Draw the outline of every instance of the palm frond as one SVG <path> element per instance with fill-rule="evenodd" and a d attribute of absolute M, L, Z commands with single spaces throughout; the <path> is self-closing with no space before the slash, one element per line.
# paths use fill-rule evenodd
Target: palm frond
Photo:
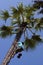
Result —
<path fill-rule="evenodd" d="M 25 7 L 26 15 L 28 19 L 32 16 L 35 14 L 33 12 L 37 10 L 36 8 L 30 6 L 26 6 L 28 7 Z"/>
<path fill-rule="evenodd" d="M 4 26 L 1 27 L 0 30 L 1 31 L 0 36 L 3 38 L 8 37 L 6 36 L 12 35 L 12 31 L 14 30 L 9 27 L 4 25 Z"/>
<path fill-rule="evenodd" d="M 33 8 L 34 7 L 38 9 L 40 9 L 41 6 L 43 9 L 43 1 L 39 0 L 40 1 L 35 1 L 34 0 L 35 4 L 33 4 Z"/>
<path fill-rule="evenodd" d="M 23 14 L 24 10 L 23 4 L 21 2 L 17 7 L 19 13 L 22 14 Z"/>
<path fill-rule="evenodd" d="M 26 50 L 28 50 L 28 48 L 34 48 L 36 44 L 34 40 L 26 38 L 24 44 Z"/>
<path fill-rule="evenodd" d="M 18 21 L 16 20 L 12 21 L 11 20 L 11 25 L 19 24 L 18 23 Z"/>
<path fill-rule="evenodd" d="M 1 16 L 0 14 L 1 19 L 5 20 L 6 21 L 10 16 L 8 11 L 6 9 L 5 11 L 1 11 Z"/>
<path fill-rule="evenodd" d="M 35 27 L 36 30 L 39 30 L 43 29 L 43 16 L 39 21 Z"/>
<path fill-rule="evenodd" d="M 12 7 L 11 8 L 12 14 L 11 12 L 13 20 L 14 18 L 18 18 L 19 17 L 19 13 L 17 9 L 18 8 Z"/>
<path fill-rule="evenodd" d="M 38 40 L 38 42 L 42 41 L 39 35 L 33 35 L 32 38 L 34 41 L 35 39 L 37 43 Z"/>

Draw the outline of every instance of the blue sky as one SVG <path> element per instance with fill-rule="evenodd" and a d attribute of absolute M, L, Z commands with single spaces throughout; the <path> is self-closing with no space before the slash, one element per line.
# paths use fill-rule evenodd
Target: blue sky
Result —
<path fill-rule="evenodd" d="M 33 50 L 29 50 L 28 52 L 25 52 L 27 51 L 23 52 L 23 56 L 19 59 L 17 59 L 16 55 L 11 61 L 9 64 L 10 65 L 43 65 L 43 44 L 40 45 L 36 46 L 37 47 Z M 14 39 L 14 36 L 10 37 L 9 37 L 5 39 L 0 38 L 0 64 L 2 62 L 5 56 L 11 45 Z M 25 6 L 26 5 L 30 4 L 32 0 L 0 0 L 0 10 L 6 10 L 4 9 L 10 10 L 11 5 L 12 6 L 15 6 L 16 7 L 18 3 L 22 2 Z M 0 25 L 1 25 L 5 22 L 2 21 L 0 21 Z M 43 38 L 43 33 L 41 31 L 41 35 Z M 40 32 L 39 33 L 40 35 Z"/>

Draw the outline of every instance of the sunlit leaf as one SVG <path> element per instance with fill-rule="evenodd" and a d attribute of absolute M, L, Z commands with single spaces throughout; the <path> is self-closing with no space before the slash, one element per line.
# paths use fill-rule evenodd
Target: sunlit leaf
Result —
<path fill-rule="evenodd" d="M 15 7 L 11 7 L 12 14 L 11 12 L 12 16 L 12 18 L 17 18 L 19 16 L 19 12 L 18 11 Z"/>
<path fill-rule="evenodd" d="M 19 13 L 22 14 L 23 14 L 24 10 L 23 5 L 21 2 L 17 7 Z"/>
<path fill-rule="evenodd" d="M 33 14 L 34 8 L 28 6 L 28 8 L 27 6 L 25 10 L 26 12 L 26 18 L 28 19 L 35 14 Z"/>

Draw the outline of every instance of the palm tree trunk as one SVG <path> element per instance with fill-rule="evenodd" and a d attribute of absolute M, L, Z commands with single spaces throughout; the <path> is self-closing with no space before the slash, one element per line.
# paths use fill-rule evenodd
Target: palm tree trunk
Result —
<path fill-rule="evenodd" d="M 13 58 L 16 53 L 17 47 L 17 42 L 19 41 L 24 29 L 24 27 L 19 28 L 21 29 L 17 34 L 13 43 L 6 56 L 3 61 L 1 65 L 8 65 L 8 64 L 12 58 Z"/>

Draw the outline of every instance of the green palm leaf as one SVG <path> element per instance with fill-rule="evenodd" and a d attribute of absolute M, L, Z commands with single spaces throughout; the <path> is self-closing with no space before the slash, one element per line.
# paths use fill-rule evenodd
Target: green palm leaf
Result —
<path fill-rule="evenodd" d="M 35 27 L 36 30 L 40 30 L 43 29 L 43 16 L 38 22 L 36 26 Z"/>
<path fill-rule="evenodd" d="M 12 35 L 12 31 L 14 30 L 9 27 L 4 25 L 4 26 L 1 27 L 0 30 L 1 31 L 0 36 L 3 38 L 8 37 L 6 36 Z"/>
<path fill-rule="evenodd" d="M 19 14 L 23 14 L 24 10 L 23 4 L 21 2 L 17 7 Z"/>
<path fill-rule="evenodd" d="M 36 8 L 29 6 L 28 5 L 25 9 L 26 13 L 26 16 L 29 20 L 30 17 L 34 15 L 34 13 L 33 12 L 37 10 Z"/>
<path fill-rule="evenodd" d="M 1 16 L 0 17 L 4 20 L 6 21 L 10 16 L 8 11 L 6 9 L 5 11 L 1 11 Z"/>
<path fill-rule="evenodd" d="M 19 13 L 17 9 L 18 8 L 12 7 L 11 8 L 12 14 L 11 12 L 13 20 L 14 18 L 18 18 L 19 17 Z"/>
<path fill-rule="evenodd" d="M 40 8 L 41 6 L 43 9 L 43 1 L 39 0 L 40 1 L 35 1 L 34 0 L 35 4 L 34 3 L 35 7 L 39 8 L 38 7 Z"/>
<path fill-rule="evenodd" d="M 28 48 L 34 48 L 36 44 L 34 40 L 26 38 L 25 43 L 24 41 L 25 49 L 28 50 Z"/>

